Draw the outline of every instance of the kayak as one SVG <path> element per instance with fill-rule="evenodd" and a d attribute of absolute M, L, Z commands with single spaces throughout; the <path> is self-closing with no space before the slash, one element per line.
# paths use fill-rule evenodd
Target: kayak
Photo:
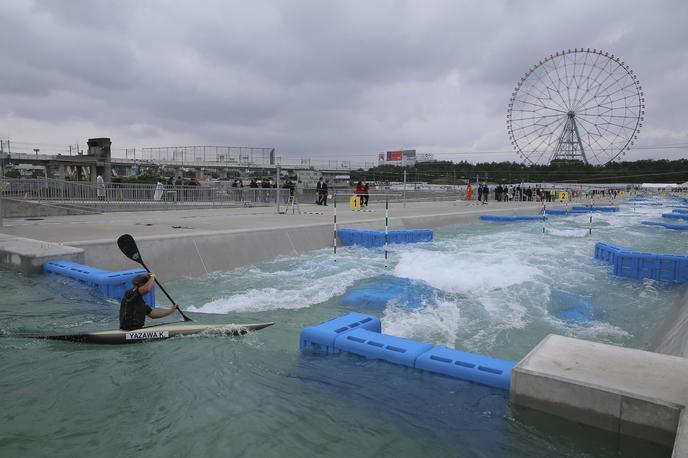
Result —
<path fill-rule="evenodd" d="M 116 330 L 97 331 L 78 334 L 54 335 L 33 335 L 24 337 L 36 338 L 84 343 L 107 344 L 120 344 L 139 343 L 167 339 L 178 336 L 199 334 L 208 335 L 231 335 L 235 336 L 242 335 L 268 327 L 274 324 L 273 322 L 248 324 L 189 324 L 185 322 L 176 322 L 146 327 L 130 331 Z"/>

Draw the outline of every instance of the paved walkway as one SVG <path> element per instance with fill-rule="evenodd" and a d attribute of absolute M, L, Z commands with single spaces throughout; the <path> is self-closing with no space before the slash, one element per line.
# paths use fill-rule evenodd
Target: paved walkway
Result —
<path fill-rule="evenodd" d="M 67 244 L 100 240 L 115 240 L 120 234 L 129 233 L 137 237 L 149 237 L 185 234 L 205 234 L 209 232 L 248 231 L 259 229 L 293 228 L 307 226 L 333 224 L 333 205 L 325 207 L 312 204 L 300 204 L 302 214 L 277 214 L 275 207 L 209 209 L 175 210 L 143 212 L 120 212 L 90 215 L 60 216 L 37 218 L 5 218 L 0 233 L 43 241 Z M 462 201 L 436 201 L 432 202 L 409 202 L 404 209 L 402 203 L 390 203 L 389 214 L 390 220 L 397 221 L 401 218 L 416 218 L 420 221 L 440 215 L 463 215 L 468 216 L 491 212 L 506 214 L 531 210 L 534 214 L 543 208 L 541 204 L 533 202 L 491 202 L 486 205 L 472 204 Z M 372 203 L 365 211 L 352 211 L 346 206 L 338 205 L 337 210 L 337 225 L 354 225 L 358 223 L 379 223 L 379 228 L 384 226 L 385 211 L 384 203 Z"/>

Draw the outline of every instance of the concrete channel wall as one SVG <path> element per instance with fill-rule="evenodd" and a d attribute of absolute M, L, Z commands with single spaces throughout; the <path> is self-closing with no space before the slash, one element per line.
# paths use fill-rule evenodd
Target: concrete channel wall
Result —
<path fill-rule="evenodd" d="M 683 291 L 673 311 L 667 314 L 663 322 L 656 330 L 651 340 L 651 348 L 656 352 L 675 356 L 688 357 L 688 286 L 683 286 Z"/>
<path fill-rule="evenodd" d="M 167 280 L 189 277 L 201 277 L 211 272 L 227 270 L 264 261 L 268 261 L 278 257 L 292 255 L 333 246 L 333 223 L 277 227 L 266 229 L 218 231 L 198 233 L 144 237 L 137 237 L 137 242 L 146 263 Z M 95 267 L 112 270 L 129 269 L 133 262 L 123 257 L 113 239 L 70 242 L 69 246 L 84 249 L 84 263 Z M 390 218 L 390 229 L 434 229 L 449 225 L 478 220 L 483 211 L 455 213 Z M 378 218 L 374 221 L 364 220 L 345 222 L 341 227 L 368 229 L 384 229 L 384 219 Z M 509 214 L 533 214 L 533 208 L 508 209 Z"/>

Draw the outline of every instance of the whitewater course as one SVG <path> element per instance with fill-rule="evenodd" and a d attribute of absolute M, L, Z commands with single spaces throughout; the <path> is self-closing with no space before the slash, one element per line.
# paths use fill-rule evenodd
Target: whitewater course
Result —
<path fill-rule="evenodd" d="M 4 219 L 0 232 L 0 435 L 1 456 L 375 456 L 508 456 L 512 457 L 593 456 L 688 456 L 688 361 L 686 301 L 688 205 L 682 196 L 627 196 L 618 199 L 549 204 L 542 216 L 542 204 L 531 202 L 472 204 L 462 201 L 390 203 L 387 247 L 384 243 L 386 205 L 374 196 L 364 212 L 338 207 L 335 251 L 333 206 L 300 205 L 301 212 L 278 214 L 273 207 L 133 212 Z M 195 324 L 276 323 L 271 327 L 243 336 L 195 335 L 136 345 L 101 345 L 23 338 L 26 334 L 53 335 L 117 329 L 119 298 L 141 266 L 124 256 L 115 242 L 121 234 L 132 234 L 147 264 Z M 157 288 L 157 304 L 170 304 Z M 174 315 L 155 322 L 181 319 Z"/>

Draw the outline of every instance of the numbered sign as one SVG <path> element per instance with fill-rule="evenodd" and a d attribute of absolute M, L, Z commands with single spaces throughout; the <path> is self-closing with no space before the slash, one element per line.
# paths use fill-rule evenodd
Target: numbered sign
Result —
<path fill-rule="evenodd" d="M 349 205 L 352 210 L 357 210 L 361 208 L 361 200 L 359 196 L 352 196 L 351 198 L 350 196 L 350 201 Z"/>
<path fill-rule="evenodd" d="M 559 201 L 568 201 L 569 199 L 569 193 L 565 191 L 560 191 L 559 194 Z"/>

